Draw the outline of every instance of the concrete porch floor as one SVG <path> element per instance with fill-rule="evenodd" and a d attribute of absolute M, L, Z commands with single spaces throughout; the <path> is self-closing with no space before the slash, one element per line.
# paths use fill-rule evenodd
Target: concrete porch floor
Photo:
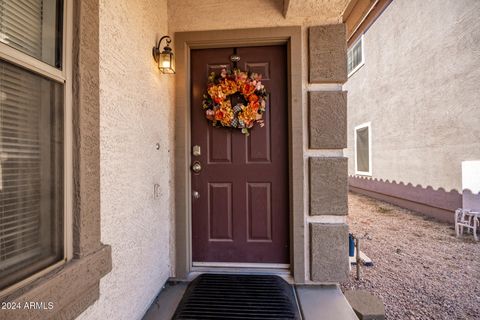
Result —
<path fill-rule="evenodd" d="M 338 286 L 334 285 L 323 286 L 317 285 L 294 285 L 302 317 L 307 320 L 358 320 L 358 318 Z M 167 320 L 171 319 L 185 291 L 188 286 L 189 282 L 181 282 L 169 281 L 162 290 L 149 309 L 142 320 Z"/>

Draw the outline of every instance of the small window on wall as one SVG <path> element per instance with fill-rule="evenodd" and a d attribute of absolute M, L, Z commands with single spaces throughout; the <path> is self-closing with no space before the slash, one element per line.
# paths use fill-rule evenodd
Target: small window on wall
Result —
<path fill-rule="evenodd" d="M 371 123 L 369 122 L 355 127 L 355 137 L 354 141 L 355 145 L 355 174 L 362 175 L 372 175 L 372 162 L 371 143 L 371 139 L 372 134 L 371 129 Z"/>
<path fill-rule="evenodd" d="M 355 43 L 348 49 L 347 56 L 347 65 L 348 77 L 349 77 L 357 71 L 364 63 L 363 37 L 363 35 L 362 35 L 359 40 Z"/>

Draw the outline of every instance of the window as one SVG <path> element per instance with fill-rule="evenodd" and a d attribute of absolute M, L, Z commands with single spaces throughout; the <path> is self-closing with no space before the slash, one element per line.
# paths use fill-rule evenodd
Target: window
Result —
<path fill-rule="evenodd" d="M 64 24 L 65 8 L 63 0 L 0 0 L 0 291 L 65 260 L 70 253 L 66 244 L 69 204 L 70 156 L 65 147 L 71 140 L 69 133 L 71 114 L 68 104 L 70 93 L 69 68 L 65 67 Z"/>
<path fill-rule="evenodd" d="M 371 128 L 371 122 L 356 126 L 354 131 L 355 137 L 354 136 L 355 149 L 355 174 L 364 175 L 372 175 L 372 164 L 371 141 L 372 137 Z"/>
<path fill-rule="evenodd" d="M 359 40 L 355 43 L 348 49 L 347 56 L 347 67 L 348 77 L 349 77 L 359 69 L 364 63 L 363 37 L 363 35 L 362 35 Z"/>

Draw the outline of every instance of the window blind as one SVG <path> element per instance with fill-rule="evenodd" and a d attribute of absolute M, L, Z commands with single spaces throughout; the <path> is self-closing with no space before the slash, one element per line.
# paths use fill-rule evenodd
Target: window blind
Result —
<path fill-rule="evenodd" d="M 42 5 L 43 1 L 35 0 L 0 0 L 0 17 L 1 21 L 0 26 L 1 37 L 4 42 L 19 50 L 39 59 L 42 57 Z"/>
<path fill-rule="evenodd" d="M 2 93 L 2 100 L 0 112 L 1 123 L 0 128 L 1 186 L 0 206 L 2 210 L 0 220 L 1 227 L 0 238 L 0 268 L 5 268 L 17 261 L 19 256 L 27 258 L 37 250 L 39 245 L 40 205 L 40 168 L 38 115 L 39 109 L 36 105 L 40 99 L 40 85 L 38 77 L 32 76 L 16 67 L 2 63 L 0 74 L 0 89 Z"/>
<path fill-rule="evenodd" d="M 19 66 L 0 60 L 0 289 L 18 280 L 60 258 L 63 253 L 63 108 L 63 85 Z M 40 60 L 45 60 L 51 47 L 45 40 L 55 38 L 55 34 L 44 34 L 53 28 L 44 26 L 46 23 L 56 25 L 55 21 L 51 21 L 52 4 L 56 10 L 56 2 L 51 0 L 0 0 L 0 41 Z M 45 21 L 47 15 L 50 21 Z"/>
<path fill-rule="evenodd" d="M 61 65 L 62 24 L 63 20 L 62 16 L 63 0 L 0 0 L 0 41 L 39 60 L 47 63 L 60 69 Z"/>

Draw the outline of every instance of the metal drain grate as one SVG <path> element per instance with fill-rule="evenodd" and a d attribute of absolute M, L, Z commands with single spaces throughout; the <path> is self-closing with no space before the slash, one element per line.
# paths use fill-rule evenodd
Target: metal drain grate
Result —
<path fill-rule="evenodd" d="M 247 319 L 251 320 L 258 319 L 300 319 L 298 310 L 292 287 L 278 276 L 262 275 L 235 275 L 201 274 L 188 287 L 172 319 Z"/>

